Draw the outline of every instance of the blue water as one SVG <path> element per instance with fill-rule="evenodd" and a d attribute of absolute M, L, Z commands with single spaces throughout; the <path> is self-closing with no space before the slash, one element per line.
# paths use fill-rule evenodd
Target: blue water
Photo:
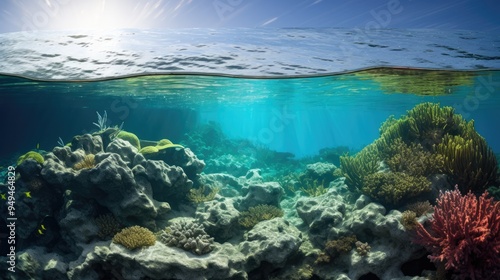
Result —
<path fill-rule="evenodd" d="M 401 70 L 401 81 L 394 75 L 381 74 L 371 75 L 369 71 L 319 77 L 272 79 L 191 75 L 167 75 L 141 76 L 99 81 L 39 81 L 10 76 L 0 76 L 0 89 L 2 93 L 0 116 L 9 130 L 0 151 L 3 157 L 13 153 L 23 153 L 39 144 L 41 149 L 50 150 L 57 144 L 58 136 L 68 143 L 74 135 L 95 131 L 96 112 L 108 112 L 108 125 L 123 125 L 123 129 L 135 133 L 142 139 L 155 140 L 166 138 L 178 143 L 201 125 L 216 122 L 229 139 L 247 139 L 256 145 L 278 151 L 293 153 L 296 158 L 316 155 L 320 149 L 327 147 L 346 146 L 353 150 L 359 150 L 377 138 L 380 124 L 391 115 L 400 116 L 417 104 L 424 102 L 437 102 L 444 106 L 452 106 L 468 120 L 474 119 L 477 131 L 486 139 L 495 152 L 500 152 L 500 138 L 497 122 L 500 99 L 498 95 L 500 76 L 499 71 L 460 72 L 432 71 L 438 75 L 425 75 L 426 71 L 417 71 L 411 79 L 422 76 L 429 88 L 441 94 L 436 96 L 425 96 L 415 90 L 425 90 L 416 86 L 406 86 L 408 70 Z M 468 79 L 449 78 L 465 73 Z"/>

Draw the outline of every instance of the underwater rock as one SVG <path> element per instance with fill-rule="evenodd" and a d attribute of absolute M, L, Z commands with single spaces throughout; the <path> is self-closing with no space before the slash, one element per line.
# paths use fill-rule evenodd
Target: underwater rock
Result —
<path fill-rule="evenodd" d="M 70 191 L 67 191 L 65 195 L 64 207 L 62 208 L 58 218 L 61 236 L 70 251 L 79 255 L 84 246 L 92 241 L 97 235 L 99 230 L 95 222 L 88 217 L 92 217 L 97 208 L 96 202 L 91 200 L 79 200 L 72 196 Z"/>
<path fill-rule="evenodd" d="M 334 172 L 337 168 L 334 164 L 330 163 L 321 162 L 317 162 L 312 164 L 308 164 L 304 173 L 301 177 L 303 177 L 303 180 L 317 181 L 318 183 L 322 183 L 327 184 L 335 179 Z"/>
<path fill-rule="evenodd" d="M 223 173 L 216 173 L 212 174 L 200 174 L 200 184 L 204 185 L 217 186 L 221 187 L 220 193 L 225 197 L 232 197 L 239 196 L 239 192 L 243 186 L 238 179 L 231 175 Z"/>
<path fill-rule="evenodd" d="M 225 154 L 215 158 L 206 159 L 207 167 L 205 172 L 216 173 L 223 172 L 235 176 L 243 176 L 255 165 L 256 159 L 252 157 L 244 155 L 239 155 Z"/>
<path fill-rule="evenodd" d="M 158 153 L 151 155 L 147 155 L 146 158 L 156 160 L 161 160 L 168 164 L 181 167 L 191 181 L 198 181 L 198 175 L 202 172 L 205 167 L 205 161 L 198 159 L 196 155 L 188 148 L 184 148 L 172 147 L 174 148 L 161 149 Z"/>
<path fill-rule="evenodd" d="M 127 141 L 117 138 L 109 144 L 106 148 L 106 152 L 111 153 L 115 153 L 119 155 L 131 169 L 133 166 L 134 159 L 138 152 L 137 148 L 133 146 Z"/>
<path fill-rule="evenodd" d="M 47 159 L 41 171 L 43 178 L 54 187 L 62 190 L 69 189 L 76 194 L 87 199 L 94 199 L 102 206 L 112 212 L 119 221 L 125 225 L 139 225 L 149 227 L 154 227 L 154 221 L 157 216 L 170 210 L 170 206 L 166 203 L 162 203 L 154 200 L 152 186 L 178 180 L 183 170 L 179 167 L 170 167 L 162 162 L 143 161 L 137 160 L 146 166 L 138 165 L 131 169 L 125 160 L 131 160 L 135 148 L 125 141 L 118 139 L 116 144 L 112 142 L 109 146 L 111 150 L 123 152 L 123 156 L 117 153 L 101 152 L 93 157 L 94 165 L 78 170 L 71 168 L 86 157 L 85 152 L 81 149 L 72 150 L 68 147 L 61 148 L 55 147 L 53 153 L 47 154 Z M 164 174 L 153 167 L 158 166 L 158 170 L 175 170 L 174 174 L 168 172 Z M 152 173 L 141 176 L 139 170 L 144 170 Z M 192 184 L 188 183 L 186 178 L 186 194 Z M 168 174 L 172 175 L 175 180 L 171 180 Z M 135 163 L 137 155 L 133 157 Z"/>
<path fill-rule="evenodd" d="M 247 275 L 243 268 L 244 256 L 228 243 L 222 244 L 213 251 L 209 257 L 197 256 L 178 248 L 168 247 L 159 241 L 153 246 L 138 250 L 131 251 L 119 245 L 113 244 L 109 246 L 96 246 L 90 253 L 85 256 L 83 262 L 75 266 L 67 273 L 70 280 L 89 279 L 123 279 L 127 280 L 146 279 L 175 279 L 182 280 L 205 279 L 222 279 L 243 280 L 247 279 Z"/>
<path fill-rule="evenodd" d="M 3 279 L 7 280 L 30 279 L 45 279 L 62 280 L 67 279 L 66 273 L 69 266 L 67 262 L 60 254 L 52 252 L 47 252 L 45 248 L 36 246 L 16 253 L 17 260 L 14 273 L 5 269 L 6 266 L 1 266 L 0 271 Z M 3 255 L 0 259 L 1 263 L 5 263 L 6 258 Z"/>
<path fill-rule="evenodd" d="M 239 177 L 244 180 L 246 184 L 258 183 L 262 183 L 264 181 L 262 176 L 261 175 L 261 170 L 259 169 L 250 169 L 243 178 Z"/>
<path fill-rule="evenodd" d="M 256 269 L 264 263 L 272 265 L 277 268 L 283 267 L 290 257 L 297 253 L 302 242 L 301 233 L 297 228 L 282 218 L 275 218 L 275 219 L 264 221 L 257 224 L 248 232 L 244 235 L 244 241 L 239 244 L 239 251 L 245 255 L 246 259 L 246 270 L 249 271 Z"/>
<path fill-rule="evenodd" d="M 279 183 L 275 182 L 265 182 L 263 183 L 246 185 L 241 189 L 242 197 L 236 203 L 236 208 L 240 211 L 245 211 L 252 207 L 262 204 L 270 205 L 278 207 L 282 196 L 284 195 L 284 190 Z"/>
<path fill-rule="evenodd" d="M 342 222 L 346 213 L 346 205 L 343 201 L 342 197 L 334 192 L 328 192 L 327 194 L 316 197 L 300 197 L 296 204 L 296 210 L 299 216 L 309 228 L 309 236 L 312 242 L 321 246 L 326 242 L 327 236 L 327 232 L 325 229 L 339 226 Z"/>
<path fill-rule="evenodd" d="M 240 231 L 239 228 L 238 219 L 240 214 L 239 211 L 234 208 L 232 199 L 224 198 L 222 199 L 224 200 L 210 201 L 205 202 L 198 207 L 196 214 L 196 219 L 202 224 L 209 235 L 214 237 L 216 242 L 224 242 L 235 236 Z"/>
<path fill-rule="evenodd" d="M 73 137 L 71 144 L 71 149 L 75 150 L 80 149 L 84 150 L 86 154 L 96 154 L 103 151 L 104 146 L 103 145 L 102 137 L 97 135 L 95 136 L 89 134 L 85 134 L 83 135 L 78 135 Z"/>

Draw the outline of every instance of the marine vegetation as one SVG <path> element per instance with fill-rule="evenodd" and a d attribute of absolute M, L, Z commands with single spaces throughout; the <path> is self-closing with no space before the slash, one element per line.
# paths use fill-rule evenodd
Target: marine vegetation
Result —
<path fill-rule="evenodd" d="M 489 186 L 496 184 L 497 174 L 497 160 L 484 139 L 475 130 L 473 121 L 467 122 L 450 107 L 441 107 L 437 104 L 429 103 L 423 103 L 417 105 L 398 120 L 391 116 L 380 126 L 380 137 L 354 156 L 344 156 L 340 158 L 342 172 L 346 178 L 345 182 L 348 186 L 350 191 L 356 193 L 360 192 L 391 206 L 397 206 L 401 200 L 420 195 L 430 190 L 430 182 L 425 178 L 435 174 L 447 174 L 452 184 L 458 184 L 463 192 L 470 190 L 481 193 Z"/>
<path fill-rule="evenodd" d="M 119 232 L 122 228 L 121 224 L 117 221 L 117 219 L 110 213 L 106 213 L 108 214 L 101 215 L 95 218 L 94 222 L 97 226 L 99 230 L 97 234 L 103 240 L 113 236 Z"/>
<path fill-rule="evenodd" d="M 140 141 L 138 137 L 134 134 L 133 133 L 121 130 L 116 136 L 116 138 L 118 138 L 124 140 L 128 142 L 139 150 L 141 149 Z"/>
<path fill-rule="evenodd" d="M 205 185 L 200 186 L 202 187 L 197 188 L 193 188 L 189 190 L 188 198 L 191 202 L 196 203 L 196 204 L 213 200 L 218 193 L 219 193 L 220 189 L 219 187 L 214 187 L 210 188 Z"/>
<path fill-rule="evenodd" d="M 318 180 L 300 180 L 301 186 L 300 190 L 307 195 L 311 197 L 316 197 L 322 195 L 326 193 L 328 189 L 324 187 L 324 182 L 319 183 Z"/>
<path fill-rule="evenodd" d="M 17 165 L 19 165 L 24 161 L 28 159 L 32 159 L 36 161 L 40 164 L 42 164 L 44 163 L 44 159 L 42 155 L 39 153 L 34 151 L 30 151 L 19 157 L 17 161 Z"/>
<path fill-rule="evenodd" d="M 238 220 L 239 224 L 246 228 L 253 228 L 257 224 L 262 221 L 269 220 L 278 217 L 282 217 L 284 213 L 281 209 L 275 206 L 262 204 L 254 207 L 250 207 L 247 211 L 241 212 Z"/>
<path fill-rule="evenodd" d="M 319 254 L 317 259 L 316 259 L 315 263 L 327 263 L 342 254 L 350 252 L 353 248 L 357 240 L 356 235 L 348 235 L 350 236 L 345 236 L 335 240 L 330 240 L 326 242 L 325 247 L 323 252 Z"/>
<path fill-rule="evenodd" d="M 415 242 L 427 248 L 431 254 L 428 259 L 436 263 L 444 263 L 446 269 L 452 271 L 460 279 L 497 279 L 500 274 L 500 222 L 500 202 L 495 201 L 491 198 L 487 198 L 488 192 L 483 193 L 478 199 L 472 192 L 462 196 L 458 188 L 454 190 L 441 193 L 434 210 L 434 214 L 430 222 L 429 230 L 419 223 L 417 225 Z"/>
<path fill-rule="evenodd" d="M 401 217 L 400 222 L 403 226 L 405 230 L 409 231 L 414 230 L 417 226 L 418 222 L 417 219 L 417 215 L 414 211 L 408 210 L 407 210 L 403 212 Z"/>
<path fill-rule="evenodd" d="M 202 225 L 189 221 L 190 222 L 181 220 L 173 223 L 168 227 L 167 227 L 158 234 L 160 241 L 168 246 L 177 247 L 190 252 L 200 255 L 206 254 L 210 252 L 214 249 L 214 238 L 209 236 L 205 231 Z"/>
<path fill-rule="evenodd" d="M 446 135 L 441 143 L 437 147 L 437 152 L 445 157 L 444 171 L 451 176 L 454 183 L 458 184 L 459 188 L 463 193 L 469 190 L 480 194 L 490 186 L 496 183 L 498 167 L 496 157 L 483 138 L 479 136 L 467 139 L 460 136 L 454 136 Z"/>
<path fill-rule="evenodd" d="M 366 242 L 356 241 L 355 244 L 356 248 L 356 252 L 361 256 L 366 256 L 369 252 L 371 250 L 371 246 Z"/>
<path fill-rule="evenodd" d="M 413 176 L 403 172 L 378 172 L 366 176 L 363 183 L 362 192 L 379 201 L 384 205 L 395 206 L 399 206 L 410 198 L 417 196 L 423 193 L 431 191 L 431 183 L 425 176 Z"/>
<path fill-rule="evenodd" d="M 419 202 L 411 203 L 407 205 L 407 209 L 413 212 L 415 212 L 417 218 L 428 213 L 433 210 L 433 206 L 431 205 L 429 201 L 421 201 Z"/>
<path fill-rule="evenodd" d="M 88 154 L 84 156 L 83 160 L 75 164 L 73 167 L 74 170 L 90 169 L 95 167 L 96 166 L 95 159 L 95 155 L 93 154 Z"/>
<path fill-rule="evenodd" d="M 153 246 L 156 241 L 156 236 L 148 229 L 143 227 L 137 226 L 128 227 L 123 229 L 114 236 L 112 240 L 115 243 L 122 245 L 128 249 L 131 250 L 143 247 Z"/>

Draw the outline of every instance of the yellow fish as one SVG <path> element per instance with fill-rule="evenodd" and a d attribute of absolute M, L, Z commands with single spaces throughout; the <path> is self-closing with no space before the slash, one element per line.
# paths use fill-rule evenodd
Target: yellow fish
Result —
<path fill-rule="evenodd" d="M 42 224 L 40 225 L 42 226 L 40 226 L 42 230 L 46 230 L 45 226 Z"/>
<path fill-rule="evenodd" d="M 43 235 L 43 233 L 41 229 L 38 229 L 38 234 Z"/>
<path fill-rule="evenodd" d="M 40 144 L 39 146 L 39 142 L 38 144 L 37 142 L 36 149 L 39 150 Z"/>
<path fill-rule="evenodd" d="M 27 198 L 32 198 L 31 195 L 30 191 L 26 192 L 23 193 L 25 194 Z"/>
<path fill-rule="evenodd" d="M 1 199 L 6 200 L 6 194 L 2 193 L 3 194 L 0 194 Z"/>

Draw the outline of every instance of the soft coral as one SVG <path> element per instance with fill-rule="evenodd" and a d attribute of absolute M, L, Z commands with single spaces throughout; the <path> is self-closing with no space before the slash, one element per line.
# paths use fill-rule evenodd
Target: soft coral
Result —
<path fill-rule="evenodd" d="M 448 191 L 441 194 L 434 209 L 433 219 L 430 220 L 430 231 L 426 230 L 421 224 L 417 225 L 415 242 L 424 246 L 431 252 L 429 259 L 437 263 L 444 263 L 446 269 L 454 272 L 459 279 L 470 279 L 474 280 L 485 279 L 500 279 L 500 202 L 495 201 L 491 198 L 487 198 L 487 191 L 477 199 L 472 193 L 462 196 L 457 188 L 453 191 Z"/>

